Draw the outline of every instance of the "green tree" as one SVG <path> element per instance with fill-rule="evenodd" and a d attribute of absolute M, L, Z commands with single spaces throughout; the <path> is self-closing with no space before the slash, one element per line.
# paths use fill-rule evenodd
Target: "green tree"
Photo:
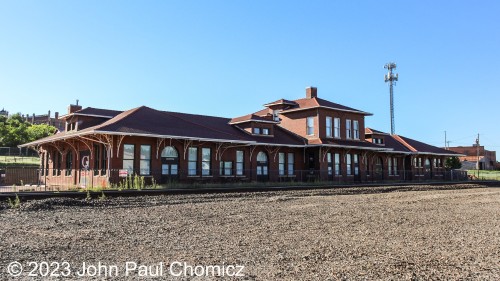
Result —
<path fill-rule="evenodd" d="M 458 157 L 454 156 L 455 157 L 450 157 L 446 159 L 445 164 L 445 168 L 448 169 L 459 169 L 463 166 L 462 165 Z"/>
<path fill-rule="evenodd" d="M 27 142 L 31 142 L 40 139 L 54 134 L 56 130 L 56 128 L 52 126 L 45 124 L 40 124 L 38 125 L 32 125 L 27 128 Z"/>

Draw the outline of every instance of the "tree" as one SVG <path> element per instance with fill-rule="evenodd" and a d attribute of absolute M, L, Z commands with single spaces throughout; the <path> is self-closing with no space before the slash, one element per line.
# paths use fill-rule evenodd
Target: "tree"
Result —
<path fill-rule="evenodd" d="M 446 159 L 445 164 L 445 168 L 448 169 L 459 169 L 463 166 L 462 165 L 458 157 L 454 156 L 455 157 L 450 157 Z"/>
<path fill-rule="evenodd" d="M 31 142 L 40 139 L 54 134 L 56 130 L 56 128 L 47 124 L 41 124 L 37 125 L 33 125 L 27 128 L 27 142 Z"/>

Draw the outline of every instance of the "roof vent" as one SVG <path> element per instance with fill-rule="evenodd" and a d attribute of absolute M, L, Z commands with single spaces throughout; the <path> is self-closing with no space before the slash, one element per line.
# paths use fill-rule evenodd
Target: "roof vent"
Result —
<path fill-rule="evenodd" d="M 306 88 L 306 98 L 308 99 L 317 98 L 317 89 L 318 88 L 314 87 L 311 86 Z"/>

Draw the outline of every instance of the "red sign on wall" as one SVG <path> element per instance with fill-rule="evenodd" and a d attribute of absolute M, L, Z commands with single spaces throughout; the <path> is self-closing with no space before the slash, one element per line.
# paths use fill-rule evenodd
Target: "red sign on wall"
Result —
<path fill-rule="evenodd" d="M 127 177 L 128 175 L 128 170 L 124 169 L 125 170 L 119 170 L 119 177 Z"/>

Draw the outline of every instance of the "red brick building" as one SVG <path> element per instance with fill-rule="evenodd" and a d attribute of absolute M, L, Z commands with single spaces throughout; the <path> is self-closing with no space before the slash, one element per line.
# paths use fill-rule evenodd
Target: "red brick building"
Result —
<path fill-rule="evenodd" d="M 173 181 L 191 182 L 198 181 L 218 182 L 233 181 L 307 181 L 358 182 L 446 179 L 444 165 L 446 157 L 458 155 L 456 153 L 432 146 L 401 136 L 388 134 L 365 127 L 365 117 L 373 114 L 318 98 L 316 87 L 308 87 L 304 99 L 292 100 L 281 99 L 264 105 L 263 110 L 233 119 L 156 110 L 144 106 L 125 111 L 117 111 L 70 105 L 66 115 L 59 118 L 66 123 L 64 132 L 24 145 L 37 149 L 41 156 L 41 177 L 46 185 L 70 184 L 83 186 L 94 185 L 106 185 L 120 181 L 120 177 L 131 174 L 144 176 L 146 180 L 161 183 Z"/>
<path fill-rule="evenodd" d="M 462 169 L 477 169 L 477 163 L 479 159 L 479 170 L 493 170 L 497 168 L 496 151 L 486 150 L 484 146 L 479 146 L 473 145 L 471 146 L 465 146 L 449 147 L 448 150 L 461 154 L 462 154 L 459 158 L 462 164 Z"/>

